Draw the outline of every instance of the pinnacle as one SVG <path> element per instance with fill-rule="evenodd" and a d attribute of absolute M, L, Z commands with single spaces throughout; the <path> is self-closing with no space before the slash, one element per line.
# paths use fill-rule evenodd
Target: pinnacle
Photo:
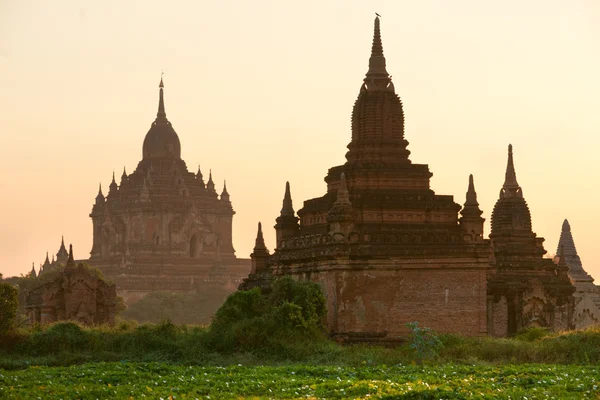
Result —
<path fill-rule="evenodd" d="M 374 29 L 373 40 L 370 59 L 369 60 L 369 68 L 366 77 L 366 81 L 372 79 L 383 79 L 386 87 L 390 80 L 389 75 L 386 69 L 386 61 L 383 53 L 383 49 L 380 30 L 380 22 L 379 17 L 376 17 L 374 23 Z"/>
<path fill-rule="evenodd" d="M 281 211 L 281 216 L 294 216 L 294 211 L 293 206 L 289 181 L 286 183 L 285 196 L 284 194 L 283 205 Z"/>
<path fill-rule="evenodd" d="M 264 240 L 262 229 L 262 225 L 260 221 L 258 225 L 257 237 L 256 238 L 254 250 L 256 253 L 256 250 L 266 250 L 266 246 Z"/>
<path fill-rule="evenodd" d="M 474 186 L 474 179 L 472 174 L 470 174 L 469 179 L 469 181 L 468 190 L 466 194 L 466 199 L 465 206 L 478 206 L 479 204 L 477 200 L 477 195 Z"/>

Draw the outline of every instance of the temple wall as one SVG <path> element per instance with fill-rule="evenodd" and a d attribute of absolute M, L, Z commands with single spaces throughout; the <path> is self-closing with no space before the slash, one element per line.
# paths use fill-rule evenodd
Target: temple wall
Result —
<path fill-rule="evenodd" d="M 492 326 L 490 327 L 491 331 L 491 335 L 495 337 L 506 337 L 508 334 L 508 303 L 506 297 L 502 296 L 499 301 L 493 302 L 491 308 L 491 312 L 492 314 L 490 318 Z"/>
<path fill-rule="evenodd" d="M 476 264 L 465 267 L 430 264 L 426 262 L 425 265 L 404 265 L 400 268 L 383 268 L 373 269 L 373 263 L 341 269 L 339 264 L 334 269 L 313 272 L 300 277 L 307 278 L 320 284 L 327 299 L 328 312 L 327 319 L 327 327 L 333 335 L 342 336 L 359 332 L 364 336 L 385 337 L 391 339 L 406 335 L 409 330 L 404 324 L 417 321 L 421 327 L 431 328 L 441 333 L 457 333 L 473 336 L 487 333 L 486 308 L 486 269 Z"/>

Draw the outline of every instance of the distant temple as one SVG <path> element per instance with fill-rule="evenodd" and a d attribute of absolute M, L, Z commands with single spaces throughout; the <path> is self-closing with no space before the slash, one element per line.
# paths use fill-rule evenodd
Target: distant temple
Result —
<path fill-rule="evenodd" d="M 438 331 L 473 335 L 488 334 L 501 337 L 509 336 L 526 327 L 543 326 L 556 331 L 570 328 L 574 289 L 569 280 L 566 265 L 558 265 L 544 257 L 543 239 L 533 234 L 530 213 L 517 180 L 510 145 L 505 181 L 492 215 L 492 231 L 489 239 L 483 239 L 483 224 L 472 175 L 463 208 L 450 196 L 436 194 L 430 187 L 431 173 L 427 165 L 412 164 L 404 133 L 404 115 L 402 106 L 386 68 L 380 33 L 380 20 L 376 17 L 369 69 L 361 86 L 352 114 L 351 136 L 345 164 L 330 168 L 326 177 L 327 194 L 307 201 L 295 215 L 289 182 L 286 187 L 282 210 L 276 221 L 276 248 L 272 256 L 265 246 L 260 225 L 252 260 L 252 272 L 239 288 L 243 290 L 257 286 L 267 289 L 271 280 L 280 275 L 291 275 L 297 279 L 318 282 L 324 290 L 328 308 L 326 326 L 333 336 L 344 341 L 390 341 L 407 332 L 406 324 L 414 321 Z"/>
<path fill-rule="evenodd" d="M 25 309 L 31 323 L 48 323 L 67 320 L 74 321 L 88 325 L 99 324 L 113 324 L 116 312 L 117 298 L 115 285 L 104 280 L 82 263 L 77 264 L 73 257 L 73 252 L 71 247 L 64 266 L 55 266 L 40 273 L 46 275 L 43 280 L 40 276 L 38 285 L 25 292 Z M 35 277 L 35 269 L 31 275 Z"/>
<path fill-rule="evenodd" d="M 157 116 L 146 135 L 143 143 L 142 158 L 134 172 L 128 175 L 124 169 L 118 185 L 114 174 L 105 197 L 100 187 L 90 214 L 93 225 L 93 242 L 89 264 L 100 269 L 106 277 L 116 283 L 118 293 L 129 304 L 154 291 L 192 291 L 216 284 L 233 292 L 250 270 L 250 260 L 236 258 L 232 240 L 232 220 L 235 213 L 225 183 L 220 195 L 216 191 L 211 172 L 206 184 L 199 168 L 197 173 L 189 172 L 185 162 L 181 158 L 181 146 L 179 138 L 165 112 L 164 85 L 161 78 L 159 89 L 159 102 Z M 64 240 L 55 260 L 49 261 L 47 256 L 41 271 L 66 263 Z"/>
<path fill-rule="evenodd" d="M 576 249 L 569 222 L 565 219 L 563 223 L 555 260 L 559 264 L 565 264 L 568 266 L 570 279 L 576 289 L 574 294 L 575 300 L 575 307 L 573 317 L 573 323 L 576 329 L 581 329 L 593 325 L 600 324 L 600 286 L 594 285 L 594 280 L 584 269 L 581 261 Z"/>

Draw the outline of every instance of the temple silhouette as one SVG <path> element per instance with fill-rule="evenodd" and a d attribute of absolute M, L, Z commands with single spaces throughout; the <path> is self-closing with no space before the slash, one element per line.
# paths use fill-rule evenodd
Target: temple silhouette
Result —
<path fill-rule="evenodd" d="M 350 140 L 345 164 L 330 168 L 325 178 L 328 190 L 323 196 L 305 201 L 295 214 L 289 182 L 286 184 L 283 206 L 275 224 L 276 246 L 272 255 L 266 248 L 260 224 L 252 259 L 252 272 L 239 288 L 243 290 L 258 287 L 268 291 L 273 278 L 288 274 L 299 280 L 310 280 L 320 284 L 326 296 L 328 309 L 326 325 L 330 333 L 339 340 L 381 342 L 392 341 L 408 332 L 406 324 L 414 321 L 438 331 L 468 335 L 510 336 L 527 327 L 546 327 L 554 331 L 574 328 L 573 312 L 575 287 L 570 280 L 568 264 L 545 258 L 544 240 L 533 232 L 530 212 L 517 179 L 512 145 L 508 145 L 508 158 L 504 182 L 493 210 L 489 240 L 484 237 L 482 211 L 479 207 L 473 176 L 469 177 L 465 203 L 462 207 L 454 201 L 453 196 L 436 194 L 430 187 L 431 173 L 427 165 L 412 164 L 405 135 L 403 107 L 387 69 L 380 32 L 379 16 L 374 21 L 374 33 L 368 69 L 352 111 Z"/>

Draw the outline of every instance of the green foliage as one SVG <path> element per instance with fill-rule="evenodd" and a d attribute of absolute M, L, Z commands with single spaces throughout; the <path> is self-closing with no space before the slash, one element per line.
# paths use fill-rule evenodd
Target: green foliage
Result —
<path fill-rule="evenodd" d="M 600 376 L 597 367 L 541 365 L 502 366 L 438 365 L 428 367 L 396 365 L 363 366 L 359 367 L 302 365 L 268 366 L 231 365 L 227 366 L 187 366 L 159 363 L 114 362 L 89 364 L 66 368 L 33 367 L 22 371 L 2 371 L 0 375 L 0 397 L 12 399 L 65 398 L 94 399 L 99 398 L 143 398 L 183 399 L 192 398 L 245 399 L 258 398 L 315 399 L 319 398 L 440 399 L 465 399 L 469 398 L 488 399 L 545 399 L 549 398 L 572 399 L 597 398 Z"/>
<path fill-rule="evenodd" d="M 443 343 L 435 333 L 434 331 L 427 327 L 423 328 L 418 326 L 418 322 L 412 322 L 405 324 L 411 331 L 412 342 L 410 343 L 410 347 L 414 352 L 419 362 L 425 359 L 437 358 L 439 351 L 443 346 Z"/>
<path fill-rule="evenodd" d="M 532 342 L 551 335 L 551 332 L 547 328 L 541 327 L 532 327 L 523 330 L 516 335 L 515 339 L 522 340 Z"/>
<path fill-rule="evenodd" d="M 158 323 L 164 320 L 169 320 L 176 324 L 209 324 L 213 315 L 231 292 L 221 285 L 198 292 L 177 293 L 164 291 L 153 292 L 131 305 L 121 313 L 121 317 L 125 319 L 135 320 L 141 323 Z"/>
<path fill-rule="evenodd" d="M 0 283 L 0 334 L 9 330 L 14 327 L 17 314 L 18 302 L 18 289 L 7 283 Z"/>
<path fill-rule="evenodd" d="M 321 344 L 327 345 L 321 321 L 325 314 L 325 299 L 319 286 L 312 282 L 298 282 L 287 276 L 275 281 L 270 292 L 264 295 L 258 287 L 248 291 L 239 291 L 231 295 L 217 312 L 209 331 L 208 342 L 211 347 L 222 352 L 247 351 L 276 354 L 286 357 L 296 358 L 310 349 L 314 350 Z"/>

